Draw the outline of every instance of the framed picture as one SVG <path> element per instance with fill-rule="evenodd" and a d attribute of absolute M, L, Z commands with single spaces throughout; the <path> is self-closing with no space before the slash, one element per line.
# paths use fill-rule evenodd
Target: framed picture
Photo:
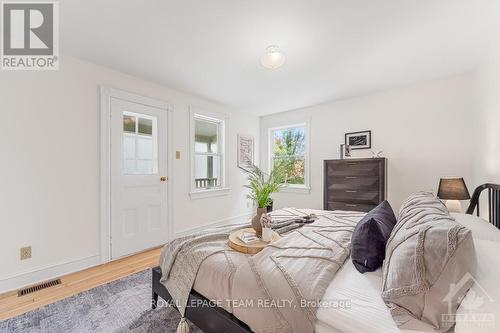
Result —
<path fill-rule="evenodd" d="M 370 149 L 371 147 L 371 130 L 367 130 L 369 131 L 365 131 L 346 133 L 345 136 L 345 145 L 349 145 L 351 150 L 364 149 Z"/>
<path fill-rule="evenodd" d="M 350 146 L 345 144 L 341 144 L 340 147 L 340 159 L 345 159 L 343 158 L 350 157 L 351 155 L 351 148 Z"/>
<path fill-rule="evenodd" d="M 238 157 L 237 161 L 238 167 L 243 168 L 241 169 L 246 169 L 251 166 L 254 162 L 254 137 L 245 135 L 238 134 Z"/>

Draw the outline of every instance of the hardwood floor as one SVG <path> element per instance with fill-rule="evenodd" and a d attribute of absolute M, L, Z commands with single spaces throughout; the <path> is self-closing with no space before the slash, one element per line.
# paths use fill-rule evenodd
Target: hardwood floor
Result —
<path fill-rule="evenodd" d="M 93 288 L 138 272 L 158 265 L 161 248 L 157 248 L 108 263 L 64 276 L 61 277 L 61 284 L 19 297 L 17 295 L 17 291 L 8 292 L 0 295 L 0 320 L 4 320 L 55 302 Z"/>

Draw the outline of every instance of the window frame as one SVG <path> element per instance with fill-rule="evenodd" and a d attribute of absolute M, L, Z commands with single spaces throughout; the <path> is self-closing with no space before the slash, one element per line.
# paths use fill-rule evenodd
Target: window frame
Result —
<path fill-rule="evenodd" d="M 190 190 L 189 194 L 191 199 L 197 199 L 216 196 L 227 195 L 230 191 L 227 174 L 228 157 L 227 146 L 227 139 L 228 117 L 226 114 L 204 110 L 198 107 L 190 106 L 189 118 L 190 126 L 190 182 Z M 220 173 L 221 177 L 220 186 L 212 188 L 196 188 L 195 173 L 195 155 L 219 156 L 220 160 Z M 195 120 L 197 119 L 211 121 L 218 124 L 218 136 L 217 141 L 218 145 L 218 149 L 217 153 L 196 153 L 195 148 Z"/>
<path fill-rule="evenodd" d="M 284 130 L 301 127 L 304 128 L 304 184 L 284 184 L 280 191 L 283 192 L 310 193 L 310 185 L 310 123 L 307 119 L 307 121 L 290 124 L 268 128 L 268 171 L 270 172 L 273 167 L 273 162 L 275 158 L 274 149 L 274 133 L 280 130 Z"/>

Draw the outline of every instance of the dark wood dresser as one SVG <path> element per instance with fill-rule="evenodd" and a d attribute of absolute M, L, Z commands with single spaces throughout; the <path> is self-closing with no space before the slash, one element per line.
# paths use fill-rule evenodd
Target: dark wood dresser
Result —
<path fill-rule="evenodd" d="M 369 158 L 363 159 L 324 160 L 324 210 L 346 210 L 367 212 L 374 208 L 386 198 L 386 158 Z"/>

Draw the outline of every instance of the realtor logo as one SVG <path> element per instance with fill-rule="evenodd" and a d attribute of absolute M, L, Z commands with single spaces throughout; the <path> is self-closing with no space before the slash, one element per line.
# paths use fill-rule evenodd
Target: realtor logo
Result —
<path fill-rule="evenodd" d="M 3 1 L 1 4 L 2 34 L 1 68 L 5 70 L 58 70 L 58 2 L 52 1 L 35 2 L 15 1 Z"/>

